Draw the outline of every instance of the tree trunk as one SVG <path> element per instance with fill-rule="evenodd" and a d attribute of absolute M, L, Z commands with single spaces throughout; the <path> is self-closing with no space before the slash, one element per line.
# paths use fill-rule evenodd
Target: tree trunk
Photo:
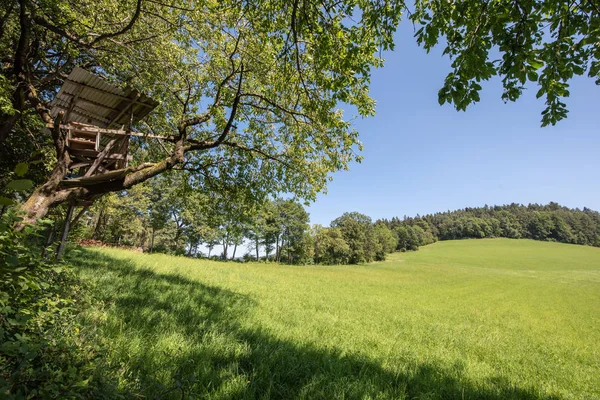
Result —
<path fill-rule="evenodd" d="M 151 238 L 151 242 L 149 252 L 152 253 L 154 245 L 155 235 L 155 229 L 153 226 L 152 231 Z"/>
<path fill-rule="evenodd" d="M 223 242 L 223 259 L 225 260 L 227 259 L 228 247 L 228 239 L 226 238 Z"/>
<path fill-rule="evenodd" d="M 255 240 L 256 252 L 256 261 L 259 261 L 259 242 L 258 235 Z"/>
<path fill-rule="evenodd" d="M 235 256 L 238 244 L 236 243 L 235 243 L 233 251 L 232 260 L 235 260 Z"/>
<path fill-rule="evenodd" d="M 31 16 L 28 12 L 25 1 L 21 0 L 19 3 L 19 20 L 20 32 L 19 39 L 15 48 L 14 64 L 12 70 L 13 79 L 16 80 L 15 90 L 13 94 L 12 105 L 16 112 L 12 115 L 8 116 L 5 115 L 0 125 L 0 144 L 4 146 L 6 141 L 20 117 L 25 105 L 25 101 L 27 96 L 25 83 L 27 80 L 26 72 L 29 68 L 28 55 L 30 51 L 31 39 Z M 2 3 L 5 8 L 7 3 Z M 3 29 L 2 34 L 5 34 Z"/>
<path fill-rule="evenodd" d="M 147 232 L 146 228 L 143 228 L 140 240 L 140 247 L 143 251 L 145 245 Z"/>
<path fill-rule="evenodd" d="M 104 215 L 104 207 L 102 207 L 97 218 L 96 224 L 92 235 L 92 239 L 98 240 L 99 235 L 101 223 Z"/>

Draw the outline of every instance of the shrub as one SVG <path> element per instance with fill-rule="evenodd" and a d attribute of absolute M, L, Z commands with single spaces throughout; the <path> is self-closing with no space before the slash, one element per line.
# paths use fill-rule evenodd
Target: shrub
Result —
<path fill-rule="evenodd" d="M 100 377 L 96 372 L 102 353 L 90 328 L 83 329 L 79 322 L 78 315 L 85 305 L 84 287 L 67 265 L 51 262 L 41 257 L 41 250 L 36 244 L 43 226 L 26 227 L 20 233 L 12 227 L 21 220 L 10 208 L 0 219 L 0 398 L 56 398 L 91 397 L 102 386 Z"/>

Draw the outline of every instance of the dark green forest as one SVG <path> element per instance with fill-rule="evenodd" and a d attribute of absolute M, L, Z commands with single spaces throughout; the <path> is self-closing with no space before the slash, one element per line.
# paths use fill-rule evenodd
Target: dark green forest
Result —
<path fill-rule="evenodd" d="M 581 210 L 577 208 L 573 209 L 551 202 L 545 205 L 535 204 L 523 205 L 515 203 L 498 206 L 487 206 L 435 213 L 422 216 L 385 219 L 381 221 L 396 234 L 398 240 L 397 251 L 417 250 L 421 246 L 440 240 L 501 237 L 518 239 L 522 238 L 545 241 L 551 241 L 600 247 L 600 213 L 585 207 Z"/>

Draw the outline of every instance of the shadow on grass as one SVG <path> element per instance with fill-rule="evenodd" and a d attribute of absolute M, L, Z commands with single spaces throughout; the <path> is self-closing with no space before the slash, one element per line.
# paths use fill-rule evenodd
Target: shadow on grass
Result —
<path fill-rule="evenodd" d="M 114 259 L 91 250 L 81 249 L 69 257 L 93 288 L 94 295 L 107 317 L 100 324 L 102 334 L 110 348 L 107 373 L 118 380 L 124 395 L 155 399 L 172 398 L 251 399 L 344 398 L 350 399 L 551 399 L 531 388 L 518 388 L 500 376 L 478 384 L 465 380 L 457 368 L 451 370 L 432 363 L 415 364 L 408 368 L 398 368 L 398 372 L 388 370 L 372 360 L 355 355 L 343 355 L 335 349 L 320 349 L 277 339 L 265 331 L 250 331 L 241 327 L 238 320 L 256 304 L 249 297 L 174 275 L 158 274 L 146 269 L 136 267 L 132 262 Z"/>

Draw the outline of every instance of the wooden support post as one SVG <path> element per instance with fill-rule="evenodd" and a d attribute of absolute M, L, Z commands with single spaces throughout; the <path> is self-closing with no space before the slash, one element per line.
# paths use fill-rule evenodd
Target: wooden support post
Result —
<path fill-rule="evenodd" d="M 42 250 L 42 254 L 41 254 L 43 258 L 46 258 L 47 254 L 48 246 L 49 248 L 52 243 L 54 238 L 54 234 L 56 229 L 56 222 L 54 222 L 50 228 L 44 245 Z"/>
<path fill-rule="evenodd" d="M 71 219 L 75 205 L 71 202 L 68 207 L 63 226 L 62 236 L 57 250 L 56 259 L 59 260 L 61 259 L 63 255 L 70 226 Z"/>
<path fill-rule="evenodd" d="M 71 225 L 73 225 L 77 223 L 77 222 L 89 207 L 88 205 L 87 205 L 83 207 L 79 213 L 75 216 L 71 222 Z"/>

